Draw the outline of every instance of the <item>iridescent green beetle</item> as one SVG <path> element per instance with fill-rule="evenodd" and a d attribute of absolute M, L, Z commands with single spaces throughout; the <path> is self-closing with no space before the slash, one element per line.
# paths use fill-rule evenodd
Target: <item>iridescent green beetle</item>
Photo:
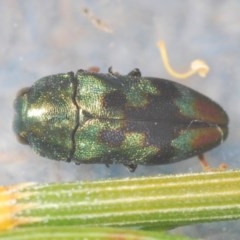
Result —
<path fill-rule="evenodd" d="M 220 106 L 205 96 L 181 84 L 162 79 L 149 77 L 142 77 L 139 70 L 135 69 L 125 76 L 114 73 L 110 69 L 107 74 L 96 73 L 80 70 L 76 74 L 72 72 L 47 76 L 37 81 L 32 87 L 24 89 L 19 93 L 15 101 L 15 113 L 14 129 L 21 142 L 29 144 L 39 155 L 52 159 L 67 161 L 73 161 L 77 163 L 102 163 L 106 164 L 121 163 L 134 170 L 138 164 L 143 165 L 165 164 L 180 161 L 195 155 L 200 155 L 218 145 L 228 136 L 228 117 Z"/>

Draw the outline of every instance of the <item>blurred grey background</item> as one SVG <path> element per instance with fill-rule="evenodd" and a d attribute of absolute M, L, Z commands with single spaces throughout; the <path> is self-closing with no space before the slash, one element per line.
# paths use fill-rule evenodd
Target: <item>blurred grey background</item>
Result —
<path fill-rule="evenodd" d="M 13 112 L 13 101 L 19 89 L 32 85 L 34 81 L 44 76 L 62 72 L 75 71 L 93 66 L 99 66 L 102 72 L 107 72 L 108 66 L 113 66 L 113 70 L 125 74 L 136 67 L 140 68 L 143 75 L 174 79 L 167 74 L 164 68 L 156 44 L 157 40 L 163 39 L 166 43 L 171 63 L 177 71 L 185 71 L 193 59 L 198 58 L 204 59 L 211 67 L 208 77 L 204 79 L 196 76 L 183 83 L 207 95 L 223 106 L 229 115 L 230 121 L 230 133 L 226 142 L 217 148 L 205 154 L 212 166 L 217 166 L 222 163 L 227 163 L 232 168 L 240 168 L 240 129 L 239 125 L 240 115 L 240 82 L 239 77 L 240 55 L 240 1 L 236 0 L 205 0 L 199 1 L 181 0 L 151 0 L 145 1 L 127 0 L 101 0 L 97 1 L 89 0 L 39 0 L 0 0 L 0 114 L 0 164 L 1 185 L 11 184 L 28 181 L 43 182 L 83 180 L 90 180 L 114 177 L 122 177 L 176 173 L 197 172 L 202 170 L 196 157 L 176 164 L 144 167 L 139 166 L 134 173 L 129 173 L 125 166 L 115 165 L 107 168 L 103 165 L 77 165 L 45 159 L 36 155 L 29 147 L 18 143 L 12 130 Z M 178 229 L 174 232 L 183 232 L 187 235 L 207 239 L 239 239 L 239 221 L 211 224 L 203 224 Z M 97 19 L 101 19 L 97 26 L 92 22 Z"/>

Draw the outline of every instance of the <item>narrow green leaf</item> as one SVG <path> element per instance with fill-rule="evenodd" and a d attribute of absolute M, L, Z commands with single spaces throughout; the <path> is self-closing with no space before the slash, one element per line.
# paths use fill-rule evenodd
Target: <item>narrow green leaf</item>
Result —
<path fill-rule="evenodd" d="M 36 206 L 31 209 L 21 211 L 18 216 L 22 218 L 31 217 L 41 218 L 40 222 L 31 224 L 34 226 L 65 226 L 69 225 L 88 226 L 123 227 L 131 227 L 165 229 L 196 223 L 238 219 L 240 218 L 240 171 L 230 171 L 226 172 L 219 172 L 165 176 L 134 178 L 129 178 L 118 180 L 108 180 L 92 182 L 82 182 L 39 185 L 32 186 L 20 191 L 34 194 L 18 200 L 18 203 L 31 203 Z"/>
<path fill-rule="evenodd" d="M 127 229 L 101 228 L 93 228 L 74 226 L 64 226 L 62 227 L 39 227 L 27 228 L 25 227 L 6 232 L 0 233 L 0 239 L 9 240 L 61 240 L 59 239 L 70 240 L 82 239 L 93 240 L 115 240 L 113 239 L 120 240 L 118 239 L 125 240 L 160 240 L 158 239 L 165 240 L 190 240 L 190 238 L 173 235 L 161 232 L 157 233 L 156 232 L 140 231 L 135 231 Z"/>

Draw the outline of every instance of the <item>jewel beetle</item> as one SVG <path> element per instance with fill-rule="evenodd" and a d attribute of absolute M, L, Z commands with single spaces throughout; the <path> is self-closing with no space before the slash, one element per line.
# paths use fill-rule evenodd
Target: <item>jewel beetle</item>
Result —
<path fill-rule="evenodd" d="M 121 163 L 133 170 L 139 165 L 152 165 L 173 163 L 205 152 L 217 146 L 228 136 L 228 117 L 224 110 L 216 103 L 207 97 L 181 84 L 163 79 L 151 77 L 142 77 L 139 70 L 135 69 L 127 75 L 122 75 L 113 72 L 110 68 L 107 74 L 79 70 L 76 74 L 72 72 L 52 75 L 37 80 L 32 87 L 21 90 L 14 103 L 15 111 L 14 130 L 20 141 L 31 146 L 35 152 L 44 157 L 57 160 L 70 161 L 77 163 L 102 163 L 106 164 Z"/>

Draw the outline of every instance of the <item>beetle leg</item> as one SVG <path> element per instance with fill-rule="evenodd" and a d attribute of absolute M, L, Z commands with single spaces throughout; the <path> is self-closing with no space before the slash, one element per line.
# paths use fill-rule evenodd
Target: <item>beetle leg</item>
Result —
<path fill-rule="evenodd" d="M 203 170 L 204 171 L 208 172 L 211 171 L 211 168 L 208 163 L 203 154 L 200 154 L 198 157 L 200 161 L 201 166 Z"/>
<path fill-rule="evenodd" d="M 141 77 L 141 73 L 139 69 L 137 68 L 133 69 L 130 73 L 129 71 L 128 76 L 137 77 Z"/>
<path fill-rule="evenodd" d="M 224 171 L 228 168 L 227 164 L 224 163 L 220 164 L 218 168 L 212 168 L 208 163 L 205 157 L 204 158 L 204 154 L 200 154 L 199 157 L 198 155 L 202 169 L 206 172 L 215 171 Z"/>
<path fill-rule="evenodd" d="M 127 167 L 130 172 L 134 172 L 136 170 L 137 166 L 137 164 L 132 163 L 126 164 L 128 163 L 124 164 L 123 165 Z"/>
<path fill-rule="evenodd" d="M 111 75 L 116 76 L 114 77 L 119 76 L 119 73 L 117 72 L 113 72 L 112 67 L 111 65 L 108 69 L 108 73 Z"/>

